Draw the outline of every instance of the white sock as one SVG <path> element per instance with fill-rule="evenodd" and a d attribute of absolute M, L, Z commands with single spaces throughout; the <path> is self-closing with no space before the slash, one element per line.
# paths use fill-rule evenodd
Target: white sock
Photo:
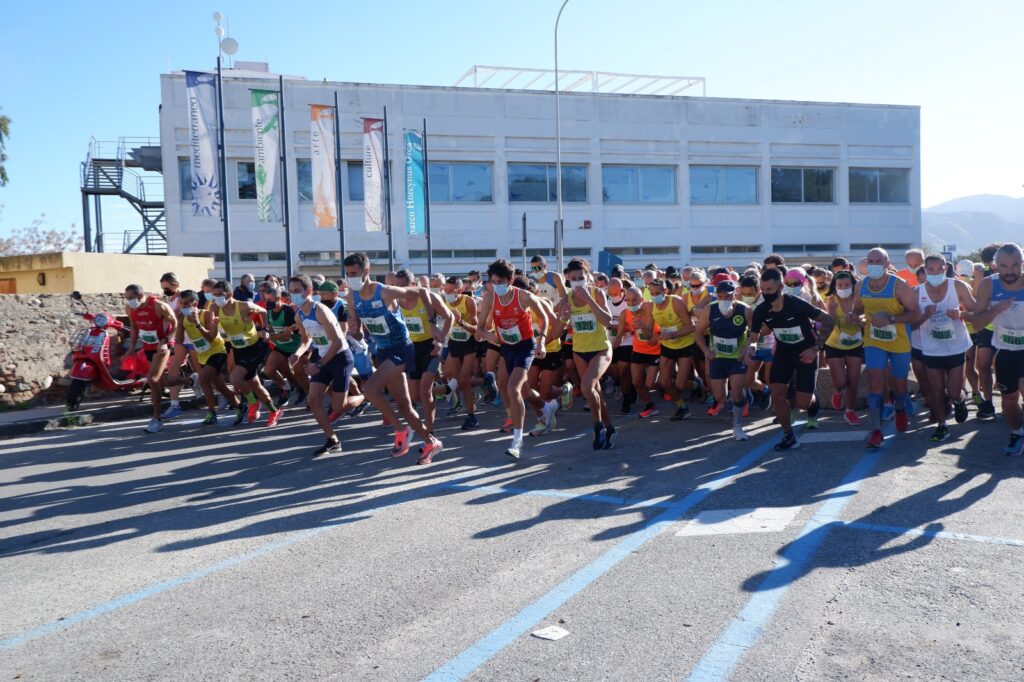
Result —
<path fill-rule="evenodd" d="M 514 429 L 513 432 L 513 440 L 522 440 L 523 436 L 523 429 Z"/>
<path fill-rule="evenodd" d="M 452 392 L 458 391 L 458 379 L 453 378 L 448 381 L 448 386 Z"/>

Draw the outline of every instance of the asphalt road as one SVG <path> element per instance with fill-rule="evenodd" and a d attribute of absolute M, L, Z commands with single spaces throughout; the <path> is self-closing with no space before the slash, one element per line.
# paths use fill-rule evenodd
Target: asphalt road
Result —
<path fill-rule="evenodd" d="M 272 431 L 260 426 L 203 428 L 196 411 L 154 435 L 143 434 L 144 419 L 0 441 L 0 680 L 129 679 L 616 680 L 1024 679 L 1024 588 L 1023 461 L 1001 455 L 1008 430 L 1002 420 L 953 426 L 954 439 L 934 448 L 925 416 L 914 416 L 910 432 L 890 437 L 880 452 L 864 449 L 865 428 L 851 429 L 831 412 L 793 453 L 774 453 L 778 432 L 761 412 L 748 443 L 731 441 L 728 418 L 697 417 L 685 423 L 620 417 L 619 447 L 596 453 L 589 446 L 589 418 L 576 407 L 550 436 L 528 440 L 522 461 L 514 464 L 502 453 L 506 437 L 493 430 L 462 434 L 459 419 L 440 419 L 445 451 L 428 467 L 389 457 L 390 439 L 374 412 L 344 423 L 345 454 L 313 460 L 307 454 L 322 441 L 308 415 L 293 409 Z M 530 633 L 555 624 L 569 633 L 555 642 Z M 492 407 L 480 423 L 495 429 L 501 420 Z"/>

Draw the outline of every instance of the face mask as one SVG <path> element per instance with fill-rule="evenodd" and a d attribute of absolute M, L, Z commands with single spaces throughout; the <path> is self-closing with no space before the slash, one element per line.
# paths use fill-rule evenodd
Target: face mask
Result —
<path fill-rule="evenodd" d="M 265 304 L 266 302 L 267 309 L 271 310 L 275 309 L 278 305 L 279 301 L 275 300 L 270 300 L 264 299 Z"/>
<path fill-rule="evenodd" d="M 532 267 L 530 272 L 538 278 L 543 278 L 546 273 L 546 269 L 542 267 Z"/>
<path fill-rule="evenodd" d="M 792 296 L 797 297 L 801 295 L 803 291 L 803 286 L 786 286 L 786 293 Z"/>
<path fill-rule="evenodd" d="M 325 299 L 321 297 L 319 301 L 317 301 L 329 307 L 333 307 L 336 301 L 337 300 L 333 298 L 327 299 Z"/>
<path fill-rule="evenodd" d="M 310 301 L 314 303 L 320 303 L 321 301 L 321 296 L 317 294 L 314 294 L 310 296 Z"/>
<path fill-rule="evenodd" d="M 718 307 L 722 315 L 726 315 L 731 309 L 733 305 L 733 301 L 729 300 L 718 300 Z"/>
<path fill-rule="evenodd" d="M 195 309 L 194 307 L 185 307 L 181 308 L 181 313 L 183 317 L 187 317 L 191 316 Z"/>
<path fill-rule="evenodd" d="M 652 299 L 655 304 L 663 304 L 666 298 L 665 294 L 659 294 L 661 295 L 652 296 Z"/>
<path fill-rule="evenodd" d="M 355 291 L 360 290 L 363 286 L 364 280 L 360 275 L 355 277 L 346 277 L 346 282 L 349 288 Z"/>
<path fill-rule="evenodd" d="M 509 290 L 509 284 L 493 283 L 494 293 L 498 296 L 504 296 Z"/>
<path fill-rule="evenodd" d="M 770 304 L 777 300 L 780 296 L 780 292 L 775 292 L 770 294 L 768 293 L 762 293 L 762 297 L 765 303 L 769 303 Z"/>
<path fill-rule="evenodd" d="M 845 289 L 840 289 L 836 288 L 836 293 L 839 298 L 844 299 L 849 298 L 853 293 L 853 288 Z"/>
<path fill-rule="evenodd" d="M 163 288 L 162 290 L 165 296 L 170 297 L 174 295 L 174 291 L 172 289 L 168 288 Z"/>
<path fill-rule="evenodd" d="M 127 299 L 126 302 L 129 307 L 135 309 L 141 305 L 142 301 L 138 299 Z"/>
<path fill-rule="evenodd" d="M 885 271 L 885 266 L 880 264 L 868 264 L 867 269 L 868 277 L 872 279 L 876 279 L 880 278 L 884 275 Z"/>
<path fill-rule="evenodd" d="M 939 274 L 927 274 L 926 279 L 927 283 L 934 287 L 940 286 L 946 279 L 944 272 Z"/>
<path fill-rule="evenodd" d="M 586 280 L 571 280 L 570 284 L 572 289 L 580 289 L 586 286 Z"/>
<path fill-rule="evenodd" d="M 454 293 L 451 294 L 447 293 L 443 295 L 448 303 L 455 303 L 458 299 L 459 295 Z"/>
<path fill-rule="evenodd" d="M 215 304 L 219 306 L 223 306 L 227 303 L 227 298 L 224 296 L 215 296 L 214 299 Z"/>
<path fill-rule="evenodd" d="M 255 289 L 255 285 L 254 283 L 250 283 L 245 285 L 245 290 L 246 288 L 249 292 L 253 292 Z"/>
<path fill-rule="evenodd" d="M 470 283 L 471 289 L 476 290 L 481 288 L 482 286 L 482 282 L 478 280 Z"/>
<path fill-rule="evenodd" d="M 643 279 L 636 279 L 635 281 L 634 279 L 634 284 L 637 288 L 641 289 L 645 288 L 645 284 Z"/>
<path fill-rule="evenodd" d="M 628 305 L 627 307 L 630 312 L 636 313 L 640 311 L 642 307 L 641 305 L 631 306 L 633 305 Z"/>
<path fill-rule="evenodd" d="M 753 296 L 741 296 L 742 302 L 746 304 L 751 306 L 755 304 L 757 297 Z"/>
<path fill-rule="evenodd" d="M 305 294 L 301 293 L 297 293 L 293 292 L 291 295 L 292 301 L 296 304 L 301 306 L 305 303 L 306 299 Z"/>

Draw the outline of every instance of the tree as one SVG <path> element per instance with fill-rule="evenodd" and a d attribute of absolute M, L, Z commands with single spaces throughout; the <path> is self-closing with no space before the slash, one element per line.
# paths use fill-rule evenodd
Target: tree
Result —
<path fill-rule="evenodd" d="M 38 218 L 32 221 L 30 227 L 14 230 L 9 238 L 0 237 L 0 256 L 27 255 L 52 252 L 75 251 L 80 251 L 83 246 L 82 236 L 76 232 L 74 224 L 66 232 L 52 227 L 47 221 L 44 213 Z"/>
<path fill-rule="evenodd" d="M 5 145 L 6 141 L 9 136 L 10 124 L 10 118 L 4 115 L 0 115 L 0 187 L 5 186 L 8 182 L 8 175 L 6 171 L 5 164 L 7 157 L 5 150 Z"/>

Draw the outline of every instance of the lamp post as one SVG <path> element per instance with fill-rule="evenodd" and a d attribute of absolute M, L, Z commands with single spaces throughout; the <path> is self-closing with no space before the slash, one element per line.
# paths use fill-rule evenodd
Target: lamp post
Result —
<path fill-rule="evenodd" d="M 562 185 L 560 117 L 560 77 L 558 63 L 558 29 L 562 13 L 569 0 L 564 0 L 557 15 L 554 32 L 555 95 L 556 143 L 556 185 L 557 217 L 554 238 L 558 272 L 563 272 L 564 268 L 563 255 L 564 251 L 563 244 L 564 235 Z"/>
<path fill-rule="evenodd" d="M 213 12 L 213 19 L 216 23 L 215 32 L 218 42 L 217 73 L 218 140 L 218 150 L 219 182 L 221 194 L 221 211 L 224 234 L 224 246 L 225 280 L 232 282 L 232 259 L 226 171 L 226 141 L 224 115 L 223 81 L 221 68 L 223 55 L 231 56 L 238 52 L 238 41 L 230 37 L 225 37 L 225 32 L 220 23 L 223 17 L 220 12 Z"/>

